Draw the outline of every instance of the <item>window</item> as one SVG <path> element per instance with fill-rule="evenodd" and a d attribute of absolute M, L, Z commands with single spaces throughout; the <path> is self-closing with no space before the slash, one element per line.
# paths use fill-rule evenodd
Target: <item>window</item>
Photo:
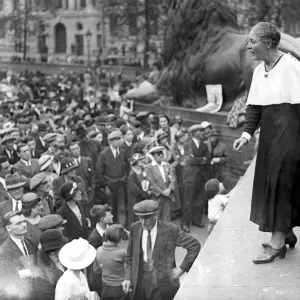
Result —
<path fill-rule="evenodd" d="M 0 11 L 3 11 L 4 7 L 4 0 L 0 0 Z"/>
<path fill-rule="evenodd" d="M 15 10 L 19 8 L 20 0 L 13 0 L 13 10 Z"/>
<path fill-rule="evenodd" d="M 76 26 L 77 30 L 82 30 L 83 28 L 83 27 L 82 23 L 78 22 L 77 21 Z"/>
<path fill-rule="evenodd" d="M 110 32 L 111 36 L 115 36 L 117 35 L 118 27 L 118 15 L 115 14 L 111 14 L 110 17 Z"/>
<path fill-rule="evenodd" d="M 98 31 L 101 30 L 101 23 L 97 23 L 97 25 L 96 26 Z"/>
<path fill-rule="evenodd" d="M 129 35 L 131 35 L 135 36 L 137 33 L 137 17 L 138 13 L 137 0 L 130 0 L 129 5 Z"/>
<path fill-rule="evenodd" d="M 58 9 L 62 9 L 62 1 L 64 0 L 59 0 L 57 6 Z"/>
<path fill-rule="evenodd" d="M 84 9 L 86 6 L 86 0 L 80 0 L 80 9 Z"/>
<path fill-rule="evenodd" d="M 98 34 L 97 37 L 97 48 L 100 49 L 102 48 L 102 35 Z"/>

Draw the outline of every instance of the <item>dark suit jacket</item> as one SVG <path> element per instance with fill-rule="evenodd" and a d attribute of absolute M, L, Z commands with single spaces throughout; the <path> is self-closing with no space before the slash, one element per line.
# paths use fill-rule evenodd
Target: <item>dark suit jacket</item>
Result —
<path fill-rule="evenodd" d="M 150 182 L 153 194 L 156 198 L 162 196 L 162 191 L 167 190 L 165 189 L 170 188 L 173 192 L 175 188 L 175 178 L 173 174 L 172 169 L 169 163 L 164 163 L 164 168 L 166 180 L 166 182 L 163 181 L 163 178 L 159 169 L 157 165 L 155 165 L 149 164 L 146 169 L 147 178 Z"/>
<path fill-rule="evenodd" d="M 207 179 L 207 174 L 211 156 L 208 149 L 207 145 L 202 141 L 199 146 L 199 148 L 197 148 L 192 138 L 185 147 L 185 151 L 186 153 L 190 152 L 192 155 L 186 160 L 186 164 L 183 169 L 183 183 L 191 183 L 200 184 Z"/>
<path fill-rule="evenodd" d="M 66 202 L 62 205 L 62 206 L 57 212 L 57 214 L 63 216 L 61 217 L 67 221 L 68 222 L 63 225 L 65 229 L 64 236 L 68 238 L 70 243 L 73 239 L 75 239 L 82 238 L 87 240 L 89 231 L 88 224 L 83 209 L 78 204 L 82 218 L 82 226 L 79 222 L 76 216 L 70 208 Z"/>
<path fill-rule="evenodd" d="M 177 246 L 187 249 L 187 253 L 180 267 L 183 271 L 189 271 L 200 250 L 200 244 L 196 239 L 182 231 L 175 225 L 171 223 L 166 223 L 161 221 L 157 221 L 157 235 L 152 255 L 153 261 L 153 276 L 156 276 L 162 298 L 163 299 L 173 299 L 179 287 L 179 280 L 174 280 L 172 276 L 172 270 L 176 267 L 175 256 L 175 250 Z M 134 299 L 138 281 L 143 265 L 142 237 L 143 229 L 140 222 L 136 222 L 131 225 L 130 236 L 125 263 L 125 280 L 130 280 L 132 283 L 133 292 L 131 294 L 131 299 Z"/>
<path fill-rule="evenodd" d="M 0 203 L 1 203 L 10 199 L 10 197 L 8 193 L 1 182 L 0 183 Z"/>
<path fill-rule="evenodd" d="M 7 238 L 8 235 L 6 230 L 4 226 L 4 219 L 3 219 L 5 214 L 11 211 L 12 211 L 12 199 L 5 201 L 1 203 L 0 204 L 0 245 L 2 245 Z"/>
<path fill-rule="evenodd" d="M 96 227 L 91 233 L 88 239 L 89 243 L 97 250 L 101 245 L 102 247 L 103 242 L 108 240 L 104 237 L 101 237 L 101 236 L 97 230 Z"/>
<path fill-rule="evenodd" d="M 81 162 L 76 170 L 76 174 L 81 177 L 84 183 L 86 191 L 87 191 L 88 197 L 89 202 L 93 200 L 94 196 L 94 192 L 96 183 L 95 174 L 95 168 L 93 164 L 92 159 L 88 157 L 81 156 Z"/>
<path fill-rule="evenodd" d="M 101 145 L 97 141 L 91 140 L 86 141 L 82 140 L 80 141 L 79 142 L 80 152 L 82 156 L 90 157 L 92 159 L 93 163 L 96 163 L 101 150 Z"/>
<path fill-rule="evenodd" d="M 25 241 L 30 258 L 31 263 L 29 266 L 27 259 L 23 254 L 19 248 L 13 241 L 10 236 L 0 248 L 0 274 L 1 278 L 0 283 L 0 299 L 10 300 L 17 299 L 32 300 L 37 299 L 38 295 L 35 294 L 34 283 L 34 278 L 29 278 L 19 279 L 18 271 L 26 269 L 31 269 L 32 271 L 32 266 L 35 266 L 37 262 L 37 246 L 33 244 L 30 239 L 25 238 Z M 10 291 L 11 293 L 13 288 L 13 292 L 10 296 L 6 292 L 5 286 L 10 285 Z M 13 294 L 20 295 L 20 297 L 14 297 Z"/>
<path fill-rule="evenodd" d="M 120 145 L 121 150 L 122 149 L 125 150 L 126 155 L 129 160 L 130 160 L 132 156 L 135 153 L 132 153 L 132 150 L 133 144 L 132 142 L 130 148 L 125 141 Z"/>
<path fill-rule="evenodd" d="M 30 190 L 30 182 L 32 177 L 36 174 L 40 172 L 40 169 L 38 161 L 34 159 L 31 159 L 30 162 L 31 162 L 31 166 L 29 167 L 26 165 L 20 160 L 12 167 L 12 173 L 13 173 L 17 172 L 18 174 L 23 175 L 27 178 L 26 182 L 25 187 L 29 192 Z"/>
<path fill-rule="evenodd" d="M 60 196 L 60 190 L 61 186 L 65 183 L 64 176 L 62 175 L 53 180 L 53 196 L 55 200 L 56 206 L 57 209 L 61 207 L 64 202 L 64 201 Z M 84 183 L 81 177 L 75 175 L 73 179 L 77 184 L 82 194 L 82 201 L 86 203 L 88 202 L 87 194 Z"/>
<path fill-rule="evenodd" d="M 120 148 L 119 151 L 119 156 L 116 158 L 114 157 L 110 147 L 108 147 L 102 151 L 99 156 L 96 166 L 96 176 L 97 186 L 104 187 L 109 186 L 110 190 L 115 190 L 119 183 L 126 183 L 129 170 L 130 166 L 129 161 L 124 150 Z"/>
<path fill-rule="evenodd" d="M 47 152 L 47 147 L 46 143 L 45 146 L 43 146 L 39 137 L 37 137 L 36 140 L 36 145 L 35 154 L 37 158 L 40 158 L 43 152 L 44 153 L 46 150 Z"/>
<path fill-rule="evenodd" d="M 6 152 L 4 148 L 3 151 L 2 150 L 1 155 L 3 155 L 7 157 L 10 164 L 12 165 L 16 163 L 20 160 L 20 158 L 17 153 L 17 151 L 13 149 L 13 154 L 11 160 L 8 156 L 7 152 Z"/>

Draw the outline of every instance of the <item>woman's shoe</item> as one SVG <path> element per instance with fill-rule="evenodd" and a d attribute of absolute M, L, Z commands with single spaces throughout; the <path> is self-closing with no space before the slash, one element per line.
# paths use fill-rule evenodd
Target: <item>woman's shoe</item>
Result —
<path fill-rule="evenodd" d="M 278 257 L 284 259 L 287 252 L 287 248 L 285 244 L 281 249 L 275 249 L 268 245 L 265 249 L 263 253 L 252 260 L 254 262 L 252 263 L 259 264 L 269 263 L 273 261 L 274 261 L 274 259 Z"/>
<path fill-rule="evenodd" d="M 285 244 L 288 244 L 289 246 L 289 248 L 295 248 L 295 246 L 297 242 L 297 236 L 294 234 L 291 235 L 285 239 Z M 262 247 L 265 248 L 267 248 L 269 245 L 269 243 L 262 243 Z"/>

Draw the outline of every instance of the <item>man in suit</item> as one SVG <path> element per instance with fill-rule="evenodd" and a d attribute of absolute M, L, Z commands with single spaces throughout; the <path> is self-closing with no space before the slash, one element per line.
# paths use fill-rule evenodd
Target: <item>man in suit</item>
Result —
<path fill-rule="evenodd" d="M 76 174 L 76 170 L 74 170 L 78 168 L 78 165 L 74 163 L 73 159 L 67 157 L 62 159 L 61 164 L 62 167 L 61 172 L 59 177 L 54 179 L 53 182 L 53 192 L 54 200 L 56 204 L 56 209 L 59 209 L 62 205 L 64 200 L 61 196 L 60 193 L 60 189 L 64 183 L 69 182 L 67 181 L 76 182 L 78 186 L 78 187 L 81 192 L 82 204 L 83 206 L 87 206 L 88 201 L 87 194 L 84 183 L 81 177 L 77 176 Z"/>
<path fill-rule="evenodd" d="M 130 166 L 129 161 L 124 150 L 120 149 L 121 139 L 122 135 L 120 131 L 114 131 L 108 135 L 108 139 L 110 146 L 103 150 L 100 154 L 97 162 L 96 169 L 96 179 L 97 183 L 100 187 L 105 188 L 106 200 L 107 202 L 112 208 L 113 215 L 116 217 L 116 222 L 124 226 L 126 225 L 126 184 Z"/>
<path fill-rule="evenodd" d="M 125 279 L 122 285 L 125 293 L 130 293 L 130 300 L 169 300 L 173 299 L 179 287 L 179 279 L 184 272 L 188 272 L 197 256 L 200 250 L 200 244 L 196 239 L 182 231 L 174 224 L 156 220 L 158 216 L 157 212 L 159 207 L 157 202 L 153 200 L 145 200 L 134 205 L 134 211 L 141 221 L 133 223 L 130 230 L 130 236 L 125 263 Z M 175 250 L 177 246 L 187 249 L 187 253 L 180 267 L 176 267 L 175 256 Z"/>
<path fill-rule="evenodd" d="M 20 143 L 17 147 L 17 152 L 20 158 L 20 159 L 12 168 L 12 172 L 14 173 L 16 172 L 20 174 L 20 175 L 24 175 L 27 179 L 26 180 L 25 189 L 30 192 L 30 182 L 32 177 L 36 174 L 40 172 L 40 169 L 38 161 L 34 159 L 31 159 L 31 154 L 29 149 L 27 145 L 23 143 Z"/>
<path fill-rule="evenodd" d="M 4 222 L 4 218 L 5 214 L 11 211 L 21 211 L 22 209 L 22 201 L 21 201 L 24 192 L 25 178 L 22 178 L 18 173 L 12 174 L 14 175 L 8 174 L 5 178 L 6 188 L 10 198 L 4 202 L 0 203 L 0 244 L 1 244 L 6 240 L 7 236 L 7 232 L 5 229 Z"/>
<path fill-rule="evenodd" d="M 36 156 L 39 158 L 46 150 L 47 152 L 47 147 L 46 143 L 43 139 L 43 136 L 46 135 L 46 134 L 48 130 L 48 126 L 44 123 L 40 123 L 39 125 L 38 123 L 38 131 L 39 135 L 36 139 Z"/>
<path fill-rule="evenodd" d="M 204 186 L 208 178 L 210 159 L 210 154 L 207 146 L 204 142 L 204 131 L 200 124 L 195 124 L 189 128 L 189 132 L 193 135 L 186 147 L 187 151 L 185 152 L 191 152 L 190 159 L 187 160 L 183 170 L 184 198 L 182 224 L 182 230 L 189 232 L 191 223 L 202 228 L 205 226 L 202 220 L 206 197 L 204 191 Z"/>
<path fill-rule="evenodd" d="M 13 140 L 14 142 L 15 138 L 9 135 L 7 135 L 1 140 L 1 144 L 2 144 L 4 149 L 3 150 L 1 154 L 2 155 L 6 156 L 8 159 L 10 164 L 14 164 L 18 162 L 20 158 L 19 157 L 16 150 L 14 149 L 14 145 Z"/>
<path fill-rule="evenodd" d="M 34 159 L 38 159 L 38 157 L 36 151 L 36 142 L 34 137 L 32 136 L 27 136 L 26 141 L 26 142 L 31 154 L 31 158 Z"/>
<path fill-rule="evenodd" d="M 170 201 L 175 201 L 174 194 L 175 184 L 175 180 L 170 164 L 164 161 L 164 147 L 160 146 L 156 146 L 151 149 L 148 153 L 152 155 L 153 159 L 152 163 L 147 166 L 146 170 L 147 178 L 150 182 L 151 188 L 156 201 L 159 205 L 158 214 L 159 220 L 170 222 L 171 220 L 171 214 Z"/>
<path fill-rule="evenodd" d="M 7 174 L 11 174 L 11 164 L 10 164 L 8 159 L 7 156 L 1 155 L 0 158 L 0 203 L 10 199 L 10 197 L 6 189 L 5 177 Z"/>
<path fill-rule="evenodd" d="M 76 175 L 80 176 L 83 179 L 88 198 L 88 206 L 89 210 L 91 209 L 94 203 L 93 203 L 95 192 L 96 179 L 95 178 L 95 171 L 92 160 L 90 157 L 81 156 L 80 153 L 80 148 L 77 142 L 72 142 L 69 147 L 70 155 L 73 160 L 78 166 L 78 168 L 76 168 Z M 89 215 L 89 211 L 88 214 L 86 215 Z"/>
<path fill-rule="evenodd" d="M 13 299 L 34 299 L 39 295 L 35 295 L 33 273 L 33 268 L 37 261 L 37 256 L 38 246 L 25 236 L 27 232 L 27 223 L 25 217 L 18 211 L 10 211 L 4 215 L 4 224 L 8 233 L 8 237 L 4 244 L 0 248 L 1 283 L 0 294 L 1 299 L 11 299 L 6 297 L 13 294 L 15 297 Z M 10 290 L 6 289 L 6 285 L 10 287 Z"/>

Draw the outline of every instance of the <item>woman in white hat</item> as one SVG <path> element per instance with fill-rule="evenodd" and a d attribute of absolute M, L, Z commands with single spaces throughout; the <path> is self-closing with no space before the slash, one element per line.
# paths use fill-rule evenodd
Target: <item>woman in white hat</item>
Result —
<path fill-rule="evenodd" d="M 59 260 L 62 265 L 67 268 L 67 270 L 58 281 L 55 292 L 55 300 L 64 300 L 68 299 L 72 297 L 81 295 L 85 297 L 90 300 L 99 299 L 98 294 L 90 291 L 87 280 L 85 276 L 81 270 L 82 270 L 91 265 L 94 260 L 96 256 L 96 251 L 93 246 L 89 245 L 88 241 L 80 238 L 67 244 L 60 250 L 59 255 Z"/>

